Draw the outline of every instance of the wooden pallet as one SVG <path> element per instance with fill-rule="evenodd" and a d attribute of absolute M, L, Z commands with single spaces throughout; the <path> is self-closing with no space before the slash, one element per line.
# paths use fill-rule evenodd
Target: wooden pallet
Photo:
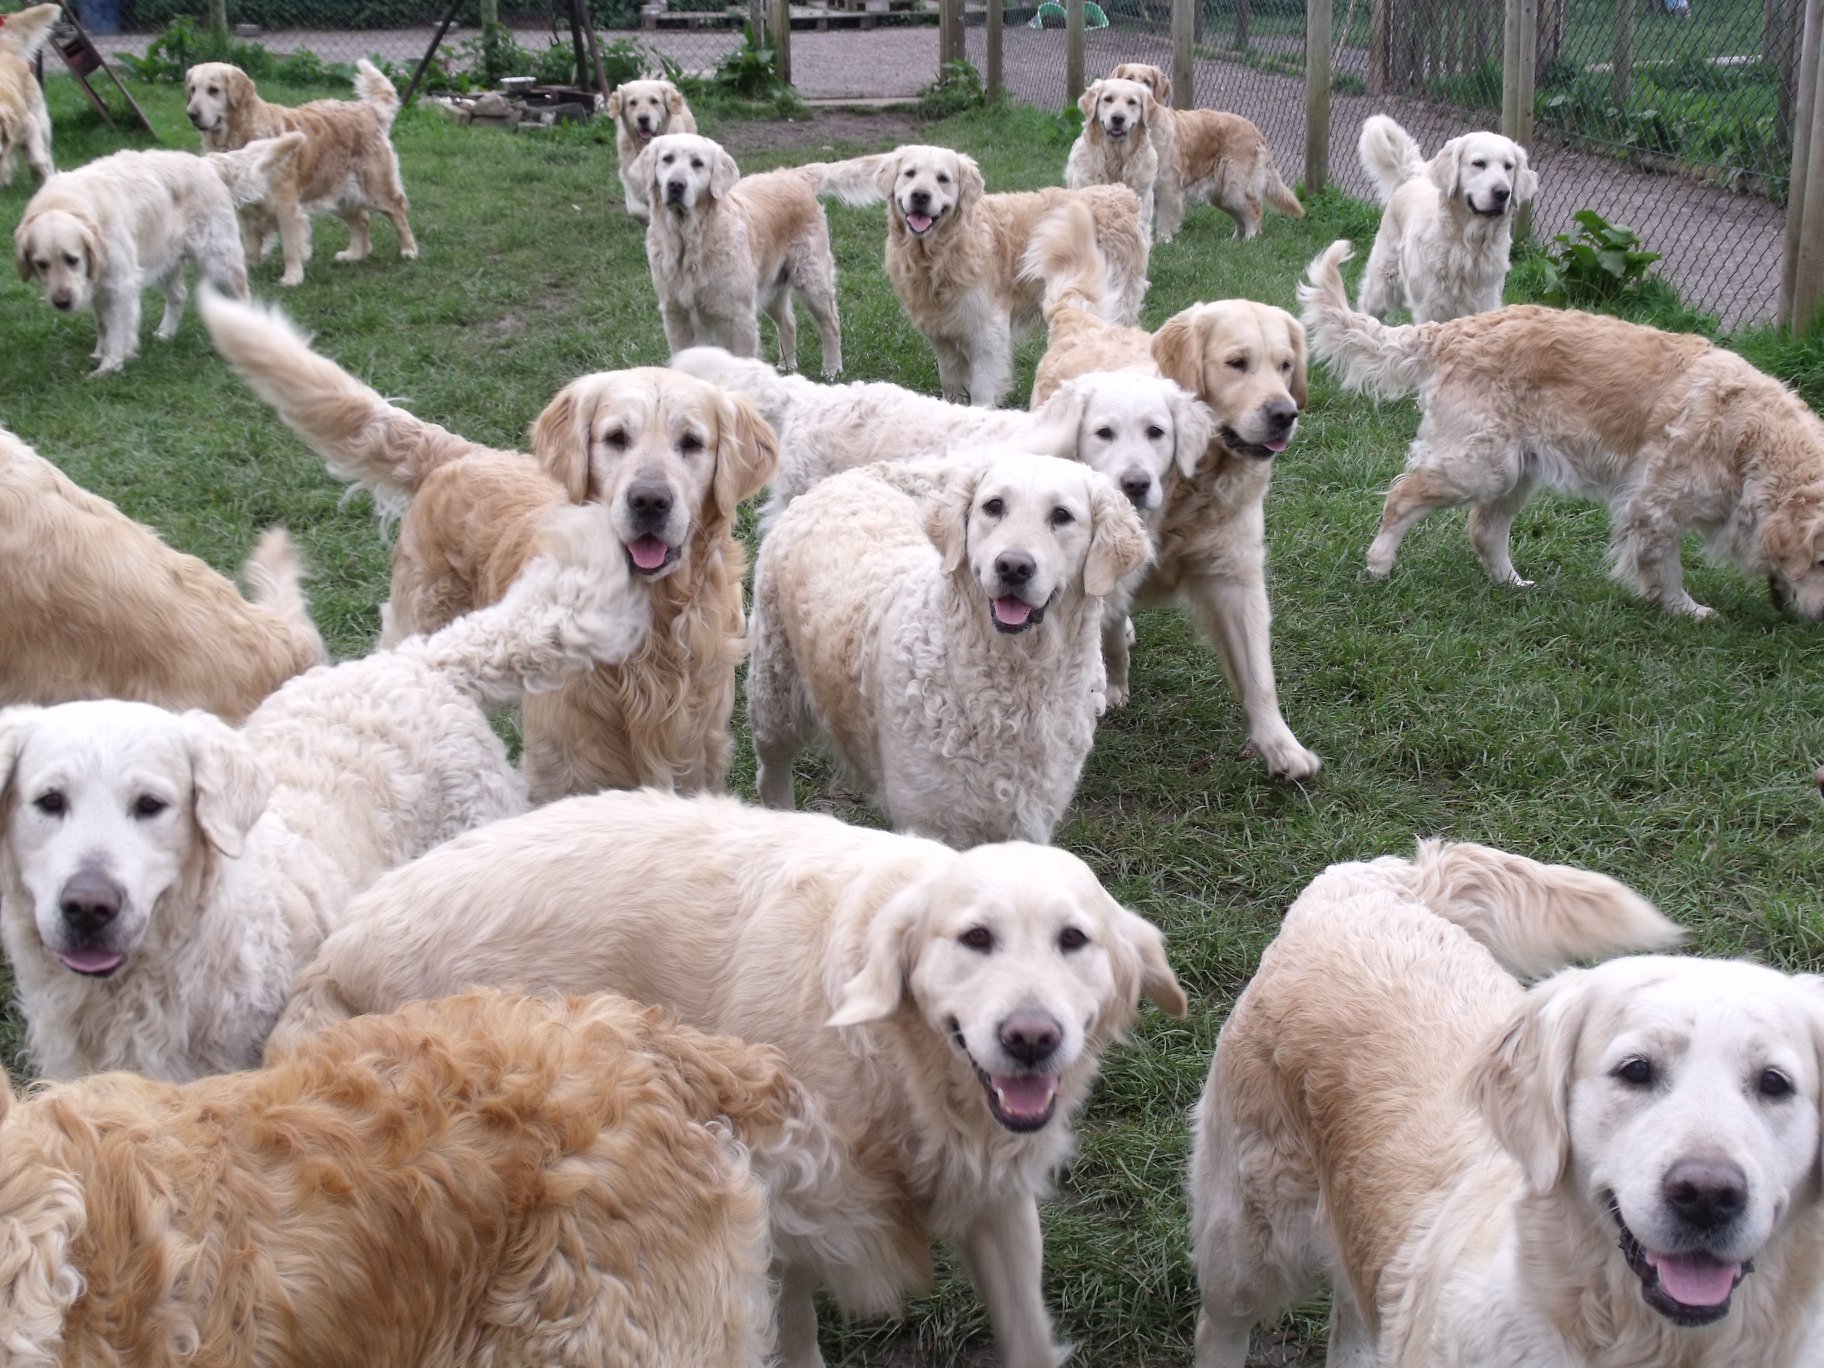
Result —
<path fill-rule="evenodd" d="M 107 78 L 125 101 L 134 119 L 156 140 L 156 132 L 138 105 L 81 25 L 66 7 L 63 18 L 53 31 L 50 44 L 72 74 L 94 108 L 111 129 L 117 125 L 106 103 L 88 79 L 98 71 Z"/>

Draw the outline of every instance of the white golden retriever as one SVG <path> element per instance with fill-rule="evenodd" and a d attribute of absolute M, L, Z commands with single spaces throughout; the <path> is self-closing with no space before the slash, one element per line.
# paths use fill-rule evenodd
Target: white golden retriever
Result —
<path fill-rule="evenodd" d="M 1009 843 L 957 853 L 935 843 L 847 826 L 828 817 L 766 812 L 723 798 L 679 799 L 644 791 L 573 798 L 467 835 L 380 880 L 356 902 L 305 975 L 273 1041 L 275 1049 L 333 1021 L 477 983 L 521 985 L 535 991 L 618 991 L 678 1012 L 687 1024 L 778 1047 L 826 1123 L 817 1150 L 754 1158 L 772 1193 L 781 1368 L 820 1365 L 812 1293 L 825 1286 L 848 1315 L 888 1313 L 928 1278 L 930 1242 L 953 1239 L 968 1258 L 1007 1368 L 1053 1368 L 1061 1361 L 1044 1304 L 1038 1198 L 1073 1147 L 1069 1124 L 1086 1097 L 1104 1051 L 1132 1022 L 1142 995 L 1175 1016 L 1187 1008 L 1157 928 L 1114 901 L 1080 859 L 1056 849 Z"/>
<path fill-rule="evenodd" d="M 1066 383 L 1033 412 L 990 410 L 955 404 L 883 381 L 822 385 L 716 348 L 692 348 L 672 357 L 671 367 L 751 397 L 779 436 L 780 456 L 764 518 L 768 526 L 796 496 L 832 474 L 872 463 L 994 447 L 1079 460 L 1114 481 L 1152 527 L 1163 506 L 1163 479 L 1173 470 L 1190 475 L 1214 431 L 1214 418 L 1204 405 L 1164 377 L 1130 372 L 1086 374 Z"/>
<path fill-rule="evenodd" d="M 96 376 L 117 371 L 138 352 L 142 291 L 152 284 L 163 287 L 167 303 L 155 336 L 164 341 L 175 337 L 187 296 L 183 265 L 193 263 L 206 281 L 240 299 L 248 298 L 248 284 L 235 207 L 264 197 L 275 169 L 303 143 L 303 134 L 293 133 L 248 144 L 240 151 L 199 156 L 177 151 L 123 151 L 51 177 L 32 197 L 14 234 L 15 264 L 22 281 L 40 280 L 47 301 L 60 312 L 78 312 L 93 305 L 97 323 Z"/>
<path fill-rule="evenodd" d="M 1500 134 L 1479 131 L 1450 139 L 1428 163 L 1414 139 L 1391 117 L 1375 114 L 1364 123 L 1358 146 L 1360 159 L 1386 206 L 1360 288 L 1359 308 L 1384 320 L 1404 302 L 1415 323 L 1440 321 L 1500 307 L 1509 264 L 1513 221 L 1518 210 L 1534 198 L 1539 184 L 1524 147 Z"/>
<path fill-rule="evenodd" d="M 42 4 L 0 17 L 0 187 L 12 184 L 16 154 L 22 151 L 33 176 L 40 184 L 54 172 L 51 147 L 52 123 L 33 65 L 62 13 L 61 4 Z"/>
<path fill-rule="evenodd" d="M 653 138 L 671 133 L 696 134 L 698 126 L 682 92 L 669 80 L 637 80 L 622 83 L 610 95 L 603 112 L 616 121 L 616 147 L 626 213 L 641 222 L 649 221 L 650 211 L 645 180 L 634 172 L 634 165 Z"/>
<path fill-rule="evenodd" d="M 1154 226 L 1155 186 L 1161 167 L 1160 151 L 1151 133 L 1157 106 L 1152 89 L 1138 81 L 1107 78 L 1093 82 L 1077 101 L 1085 122 L 1067 157 L 1065 185 L 1072 190 L 1096 185 L 1119 184 L 1127 186 L 1139 199 L 1141 220 L 1150 237 Z"/>
<path fill-rule="evenodd" d="M 1190 1193 L 1202 1305 L 1197 1368 L 1242 1368 L 1250 1327 L 1326 1281 L 1332 1282 L 1331 1364 L 1436 1365 L 1440 1368 L 1811 1368 L 1824 1331 L 1818 1297 L 1824 1218 L 1819 1202 L 1820 1059 L 1824 1056 L 1824 1002 L 1819 983 L 1751 965 L 1645 955 L 1555 974 L 1527 991 L 1514 977 L 1544 974 L 1567 961 L 1668 945 L 1678 930 L 1612 879 L 1473 846 L 1422 842 L 1416 857 L 1333 866 L 1300 896 L 1225 1025 L 1196 1119 Z"/>
<path fill-rule="evenodd" d="M 349 897 L 387 869 L 475 826 L 524 810 L 524 791 L 483 711 L 528 687 L 548 687 L 597 658 L 621 656 L 638 646 L 645 613 L 624 566 L 624 549 L 594 513 L 566 510 L 547 524 L 558 550 L 537 560 L 500 604 L 368 658 L 310 672 L 280 688 L 237 732 L 211 715 L 112 700 L 0 711 L 0 925 L 34 1060 L 43 1073 L 59 1079 L 114 1068 L 174 1081 L 252 1066 L 291 986 Z"/>
<path fill-rule="evenodd" d="M 828 738 L 845 769 L 874 793 L 896 829 L 936 837 L 959 847 L 1008 838 L 1047 842 L 1074 792 L 1107 697 L 1100 645 L 1103 600 L 1151 556 L 1145 528 L 1135 509 L 1106 478 L 1078 463 L 1038 455 L 1002 454 L 927 466 L 881 464 L 833 476 L 799 498 L 779 519 L 757 555 L 747 695 L 761 800 L 775 809 L 793 806 L 792 761 L 813 728 Z"/>
<path fill-rule="evenodd" d="M 1471 505 L 1469 537 L 1492 580 L 1527 588 L 1510 559 L 1509 534 L 1515 517 L 1538 485 L 1602 499 L 1611 507 L 1613 575 L 1673 613 L 1704 619 L 1713 611 L 1693 600 L 1684 585 L 1679 539 L 1687 528 L 1701 531 L 1714 554 L 1768 578 L 1774 602 L 1824 622 L 1824 424 L 1787 386 L 1699 336 L 1669 333 L 1606 316 L 1519 305 L 1434 325 L 1391 327 L 1350 309 L 1338 268 L 1350 255 L 1349 243 L 1339 240 L 1314 261 L 1299 292 L 1313 351 L 1338 371 L 1344 385 L 1390 398 L 1419 390 L 1422 419 L 1404 472 L 1388 491 L 1379 532 L 1367 555 L 1370 574 L 1387 576 L 1405 533 L 1435 509 Z"/>
<path fill-rule="evenodd" d="M 765 312 L 776 326 L 780 365 L 795 371 L 798 346 L 793 296 L 803 296 L 822 341 L 822 373 L 835 376 L 843 367 L 829 226 L 817 195 L 842 188 L 816 163 L 745 177 L 723 147 L 700 135 L 675 133 L 654 138 L 631 172 L 647 189 L 653 211 L 647 228 L 647 255 L 671 351 L 699 344 L 720 345 L 741 356 L 759 355 L 758 312 Z"/>

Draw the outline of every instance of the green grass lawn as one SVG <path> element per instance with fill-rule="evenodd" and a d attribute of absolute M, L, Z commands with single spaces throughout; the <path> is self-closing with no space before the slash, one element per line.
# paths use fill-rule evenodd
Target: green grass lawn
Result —
<path fill-rule="evenodd" d="M 1824 808 L 1810 778 L 1824 751 L 1824 628 L 1779 615 L 1762 585 L 1691 555 L 1691 591 L 1721 615 L 1703 624 L 1671 618 L 1605 579 L 1603 511 L 1543 496 L 1518 520 L 1513 554 L 1532 591 L 1491 586 L 1467 544 L 1461 515 L 1438 514 L 1409 537 L 1390 582 L 1366 580 L 1361 561 L 1417 420 L 1410 402 L 1378 406 L 1342 393 L 1319 371 L 1297 441 L 1279 461 L 1268 512 L 1276 667 L 1286 719 L 1326 765 L 1309 786 L 1274 783 L 1242 752 L 1244 723 L 1215 658 L 1174 610 L 1140 618 L 1132 704 L 1108 718 L 1059 843 L 1085 856 L 1117 895 L 1164 926 L 1194 1009 L 1182 1025 L 1149 1013 L 1129 1046 L 1115 1050 L 1080 1127 L 1080 1153 L 1046 1211 L 1047 1299 L 1086 1365 L 1186 1363 L 1195 1304 L 1181 1191 L 1187 1123 L 1221 1020 L 1295 893 L 1329 862 L 1407 850 L 1415 835 L 1451 835 L 1596 868 L 1627 880 L 1691 930 L 1694 950 L 1816 970 L 1823 956 Z M 254 269 L 255 294 L 283 302 L 328 353 L 392 397 L 476 440 L 510 446 L 560 385 L 586 371 L 662 361 L 666 353 L 637 225 L 621 215 L 610 135 L 474 132 L 412 110 L 395 130 L 423 258 L 401 265 L 384 223 L 368 264 L 334 265 L 346 230 L 320 218 L 306 284 L 281 291 L 276 258 Z M 313 607 L 338 656 L 371 648 L 388 557 L 366 500 L 343 491 L 213 354 L 193 312 L 172 344 L 152 340 L 120 376 L 88 381 L 93 320 L 59 317 L 9 273 L 0 288 L 0 419 L 80 481 L 229 572 L 269 522 L 290 526 L 313 570 Z M 1154 257 L 1148 326 L 1197 300 L 1242 295 L 1289 307 L 1304 264 L 1336 235 L 1367 245 L 1375 219 L 1363 206 L 1325 197 L 1302 222 L 1270 217 L 1262 238 L 1239 244 L 1215 211 L 1193 211 L 1183 236 Z M 831 208 L 850 374 L 936 390 L 935 365 L 883 278 L 881 211 Z M 985 1317 L 965 1282 L 949 1273 L 898 1322 L 836 1327 L 825 1336 L 833 1363 L 874 1365 L 987 1361 Z M 1058 182 L 1070 136 L 1058 119 L 1016 111 L 962 116 L 916 135 L 978 155 L 992 190 Z M 816 126 L 764 128 L 706 116 L 705 132 L 770 153 L 739 156 L 747 170 L 909 141 L 900 122 L 883 119 L 876 139 L 832 146 Z M 59 164 L 71 167 L 121 144 L 87 118 L 61 78 L 52 82 Z M 1262 1337 L 1261 1363 L 1321 1361 L 1321 1312 Z M 174 88 L 140 92 L 168 146 L 194 147 Z M 10 225 L 30 193 L 23 181 L 0 195 Z M 751 798 L 751 757 L 741 749 L 735 784 Z M 1022 348 L 1019 403 L 1040 344 Z M 802 359 L 814 371 L 815 332 L 805 320 Z M 820 802 L 845 815 L 865 815 L 841 795 Z M 1824 377 L 1815 343 L 1803 356 L 1814 381 Z M 814 770 L 800 793 L 821 792 L 829 775 Z"/>

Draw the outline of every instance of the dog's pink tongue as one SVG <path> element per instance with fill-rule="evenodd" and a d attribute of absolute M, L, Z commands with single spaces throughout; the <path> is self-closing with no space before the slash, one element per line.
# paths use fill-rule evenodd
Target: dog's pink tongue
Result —
<path fill-rule="evenodd" d="M 642 142 L 649 141 L 654 137 L 653 131 L 648 129 L 642 129 L 638 131 L 637 136 Z"/>
<path fill-rule="evenodd" d="M 78 972 L 89 973 L 100 973 L 115 969 L 125 957 L 117 952 L 88 949 L 56 952 L 58 959 L 67 967 Z"/>
<path fill-rule="evenodd" d="M 1049 1075 L 1029 1075 L 1009 1076 L 991 1075 L 991 1081 L 1001 1108 L 1008 1116 L 1025 1119 L 1043 1115 L 1051 1105 L 1057 1091 L 1057 1079 Z"/>
<path fill-rule="evenodd" d="M 636 566 L 642 570 L 656 570 L 663 565 L 669 549 L 663 540 L 654 536 L 643 536 L 629 543 L 628 550 Z"/>
<path fill-rule="evenodd" d="M 1674 1299 L 1685 1306 L 1708 1307 L 1719 1305 L 1728 1298 L 1741 1275 L 1741 1265 L 1721 1262 L 1701 1252 L 1678 1255 L 1655 1255 L 1648 1252 L 1648 1262 L 1658 1273 L 1662 1288 Z"/>
<path fill-rule="evenodd" d="M 1006 626 L 1022 626 L 1031 618 L 1032 607 L 1024 601 L 1014 596 L 1004 596 L 993 600 L 993 610 L 996 620 Z"/>
<path fill-rule="evenodd" d="M 1262 443 L 1263 447 L 1268 450 L 1276 453 L 1284 451 L 1289 444 L 1290 437 L 1266 440 Z"/>
<path fill-rule="evenodd" d="M 922 233 L 928 230 L 934 220 L 928 215 L 907 214 L 906 219 L 907 224 L 915 233 Z"/>

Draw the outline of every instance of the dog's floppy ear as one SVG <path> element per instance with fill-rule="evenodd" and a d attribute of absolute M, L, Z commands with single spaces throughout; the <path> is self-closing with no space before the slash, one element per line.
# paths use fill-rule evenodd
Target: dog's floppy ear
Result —
<path fill-rule="evenodd" d="M 534 454 L 545 473 L 562 485 L 570 502 L 580 504 L 588 501 L 592 477 L 590 431 L 596 406 L 593 382 L 597 377 L 590 376 L 573 381 L 556 395 L 534 422 L 530 438 Z"/>
<path fill-rule="evenodd" d="M 967 214 L 985 193 L 985 182 L 979 166 L 973 158 L 963 154 L 957 154 L 957 171 L 960 189 L 955 212 L 960 217 Z"/>
<path fill-rule="evenodd" d="M 265 810 L 273 780 L 253 749 L 238 733 L 212 714 L 197 709 L 183 713 L 191 759 L 195 821 L 210 844 L 223 855 L 233 858 L 243 853 L 246 835 Z"/>
<path fill-rule="evenodd" d="M 741 172 L 733 157 L 718 145 L 712 157 L 712 170 L 709 189 L 711 197 L 718 200 L 726 198 L 740 178 Z"/>
<path fill-rule="evenodd" d="M 1140 83 L 1142 92 L 1141 101 L 1142 123 L 1151 123 L 1156 103 L 1156 98 L 1150 84 Z"/>
<path fill-rule="evenodd" d="M 1569 1095 L 1579 1039 L 1588 1010 L 1588 970 L 1569 969 L 1558 973 L 1530 989 L 1503 1031 L 1474 1066 L 1470 1080 L 1472 1096 L 1502 1146 L 1517 1160 L 1531 1188 L 1542 1195 L 1554 1190 L 1566 1171 L 1570 1156 Z"/>
<path fill-rule="evenodd" d="M 27 732 L 41 708 L 35 705 L 17 705 L 0 710 L 0 816 L 8 810 L 8 795 L 11 789 L 13 772 Z"/>
<path fill-rule="evenodd" d="M 604 113 L 611 118 L 619 118 L 623 105 L 622 87 L 617 86 L 610 94 L 604 106 Z"/>
<path fill-rule="evenodd" d="M 656 176 L 657 166 L 653 143 L 648 143 L 629 166 L 629 174 L 637 184 L 647 187 L 649 191 L 657 192 Z"/>
<path fill-rule="evenodd" d="M 35 270 L 30 259 L 26 244 L 25 223 L 20 224 L 14 235 L 14 262 L 17 274 L 22 281 L 29 283 L 35 278 Z"/>
<path fill-rule="evenodd" d="M 982 472 L 978 470 L 956 473 L 954 481 L 930 500 L 925 513 L 924 526 L 926 534 L 942 555 L 942 572 L 947 575 L 956 573 L 963 565 L 966 553 L 968 519 Z"/>
<path fill-rule="evenodd" d="M 1284 313 L 1288 334 L 1288 338 L 1294 354 L 1293 372 L 1288 381 L 1288 389 L 1293 399 L 1302 412 L 1308 405 L 1308 345 L 1306 332 L 1301 322 L 1289 313 Z"/>
<path fill-rule="evenodd" d="M 1091 488 L 1092 532 L 1085 563 L 1083 585 L 1086 596 L 1100 598 L 1112 593 L 1120 579 L 1138 569 L 1151 558 L 1152 550 L 1145 526 L 1134 506 L 1108 478 L 1095 471 L 1089 471 Z"/>
<path fill-rule="evenodd" d="M 1077 105 L 1083 116 L 1086 125 L 1092 120 L 1096 102 L 1100 93 L 1102 82 L 1098 80 L 1090 84 L 1077 101 Z"/>
<path fill-rule="evenodd" d="M 1772 565 L 1787 581 L 1795 581 L 1808 573 L 1824 551 L 1824 502 L 1790 498 L 1766 516 L 1761 525 L 1761 536 Z"/>
<path fill-rule="evenodd" d="M 1174 425 L 1174 463 L 1181 474 L 1186 477 L 1193 475 L 1216 432 L 1217 424 L 1213 411 L 1199 399 L 1174 383 L 1170 401 Z"/>
<path fill-rule="evenodd" d="M 747 396 L 723 391 L 718 397 L 718 442 L 712 495 L 721 518 L 732 522 L 741 503 L 762 490 L 776 471 L 778 456 L 777 436 Z"/>
<path fill-rule="evenodd" d="M 1538 175 L 1530 168 L 1530 159 L 1526 149 L 1516 143 L 1516 164 L 1511 205 L 1517 207 L 1530 202 L 1536 195 L 1538 188 Z"/>
<path fill-rule="evenodd" d="M 1172 317 L 1154 334 L 1151 344 L 1151 354 L 1162 375 L 1192 394 L 1200 394 L 1202 389 L 1205 330 L 1201 325 L 1197 308 L 1193 306 Z"/>
<path fill-rule="evenodd" d="M 1173 88 L 1170 77 L 1160 68 L 1154 67 L 1149 70 L 1145 82 L 1153 89 L 1160 103 L 1170 103 Z"/>
<path fill-rule="evenodd" d="M 1061 383 L 1033 412 L 1034 424 L 1022 442 L 1023 448 L 1039 454 L 1074 460 L 1078 458 L 1082 440 L 1081 428 L 1090 393 L 1082 378 L 1076 377 Z"/>
<path fill-rule="evenodd" d="M 890 198 L 900 172 L 900 157 L 897 151 L 890 154 L 883 154 L 874 159 L 876 163 L 874 172 L 876 189 L 883 198 Z"/>
<path fill-rule="evenodd" d="M 683 92 L 674 84 L 667 81 L 663 82 L 665 103 L 668 113 L 675 116 L 683 113 L 687 107 Z"/>
<path fill-rule="evenodd" d="M 857 1025 L 886 1018 L 898 1008 L 913 965 L 913 951 L 931 907 L 929 886 L 921 879 L 906 886 L 876 909 L 867 927 L 860 964 L 838 991 L 834 1012 L 826 1024 L 833 1027 Z"/>
<path fill-rule="evenodd" d="M 1115 1001 L 1105 1005 L 1097 1017 L 1096 1034 L 1106 1039 L 1120 1032 L 1131 1022 L 1140 999 L 1145 998 L 1174 1018 L 1186 1017 L 1189 1002 L 1169 963 L 1164 935 L 1153 923 L 1104 894 L 1112 942 L 1108 949 L 1115 982 Z"/>
<path fill-rule="evenodd" d="M 1459 191 L 1461 159 L 1466 137 L 1458 137 L 1447 141 L 1430 162 L 1428 174 L 1441 195 L 1447 198 L 1454 197 Z"/>

